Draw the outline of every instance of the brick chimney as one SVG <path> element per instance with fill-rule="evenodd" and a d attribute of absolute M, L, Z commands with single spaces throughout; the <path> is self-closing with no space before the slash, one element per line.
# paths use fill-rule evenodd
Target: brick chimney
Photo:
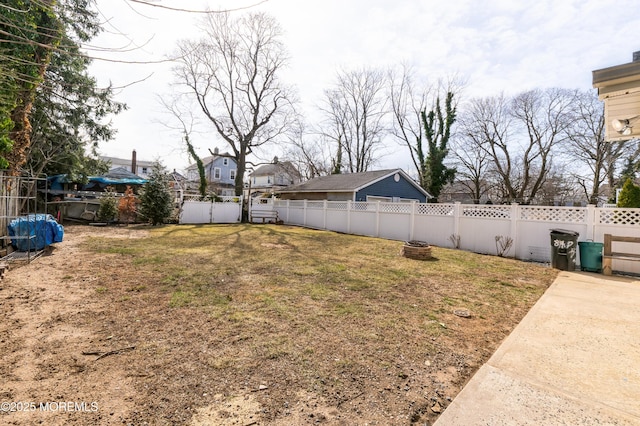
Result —
<path fill-rule="evenodd" d="M 136 173 L 137 169 L 137 160 L 136 151 L 135 148 L 132 152 L 131 171 L 134 174 L 138 174 Z"/>

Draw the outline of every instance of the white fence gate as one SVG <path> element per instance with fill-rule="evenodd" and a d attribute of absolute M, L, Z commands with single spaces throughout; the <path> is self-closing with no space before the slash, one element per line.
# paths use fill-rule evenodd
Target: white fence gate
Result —
<path fill-rule="evenodd" d="M 225 223 L 237 223 L 241 222 L 242 214 L 242 197 L 222 197 L 222 201 L 214 202 L 208 201 L 183 200 L 179 218 L 179 224 L 202 224 Z"/>

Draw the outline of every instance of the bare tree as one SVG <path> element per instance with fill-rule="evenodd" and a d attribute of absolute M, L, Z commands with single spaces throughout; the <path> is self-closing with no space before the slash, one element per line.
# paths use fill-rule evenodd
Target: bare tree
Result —
<path fill-rule="evenodd" d="M 517 190 L 515 182 L 517 173 L 515 161 L 509 153 L 508 147 L 510 142 L 514 120 L 509 111 L 509 101 L 501 95 L 494 97 L 472 99 L 465 110 L 458 133 L 464 144 L 459 146 L 458 151 L 464 150 L 468 153 L 474 152 L 476 157 L 483 158 L 482 163 L 487 161 L 491 164 L 479 168 L 477 165 L 473 165 L 473 175 L 484 173 L 484 178 L 492 181 L 495 194 L 503 201 L 514 197 Z"/>
<path fill-rule="evenodd" d="M 526 136 L 523 140 L 522 171 L 522 192 L 517 197 L 527 203 L 534 199 L 544 182 L 552 165 L 552 154 L 557 145 L 566 139 L 566 130 L 571 124 L 571 108 L 575 100 L 576 92 L 563 89 L 552 88 L 544 90 L 534 90 L 522 93 L 513 99 L 513 116 L 523 125 Z"/>
<path fill-rule="evenodd" d="M 491 185 L 488 174 L 490 163 L 488 153 L 467 136 L 462 134 L 454 140 L 455 144 L 453 149 L 456 165 L 456 178 L 455 183 L 466 190 L 467 193 L 474 203 L 479 204 L 482 198 L 490 193 Z M 465 118 L 463 116 L 460 123 L 464 123 Z M 463 129 L 466 126 L 462 124 Z"/>
<path fill-rule="evenodd" d="M 427 85 L 419 90 L 414 81 L 414 77 L 410 68 L 403 66 L 400 74 L 389 72 L 391 109 L 393 118 L 391 132 L 402 145 L 407 147 L 417 172 L 420 185 L 437 198 L 442 188 L 453 179 L 456 170 L 445 165 L 449 151 L 449 141 L 452 134 L 452 127 L 456 119 L 456 113 L 458 101 L 458 93 L 462 92 L 463 82 L 456 76 L 449 77 L 447 82 L 440 81 L 435 85 Z M 441 100 L 444 101 L 444 108 L 441 107 Z"/>
<path fill-rule="evenodd" d="M 377 160 L 378 150 L 382 143 L 382 139 L 386 131 L 384 120 L 386 113 L 385 80 L 384 75 L 380 70 L 370 69 L 361 70 L 338 73 L 337 82 L 334 88 L 325 91 L 325 102 L 322 108 L 325 118 L 322 127 L 321 133 L 337 145 L 336 164 L 338 170 L 344 169 L 350 172 L 365 172 Z"/>
<path fill-rule="evenodd" d="M 278 76 L 288 61 L 284 46 L 280 41 L 281 31 L 279 24 L 271 17 L 263 13 L 250 13 L 233 20 L 229 13 L 207 15 L 202 29 L 206 37 L 199 41 L 184 41 L 179 44 L 180 64 L 175 70 L 178 81 L 187 86 L 196 99 L 203 113 L 220 137 L 230 146 L 238 167 L 235 182 L 235 194 L 241 195 L 248 156 L 255 148 L 271 142 L 284 133 L 293 120 L 292 105 L 294 97 L 288 87 L 278 80 Z"/>
<path fill-rule="evenodd" d="M 335 164 L 336 147 L 332 145 L 331 140 L 320 134 L 306 131 L 305 125 L 301 123 L 288 135 L 288 146 L 283 155 L 296 165 L 302 177 L 308 180 L 316 177 L 330 174 Z"/>
<path fill-rule="evenodd" d="M 502 188 L 503 196 L 502 202 L 518 202 L 527 204 L 534 201 L 538 192 L 544 184 L 553 165 L 553 155 L 559 144 L 566 140 L 566 132 L 571 122 L 571 106 L 575 99 L 575 92 L 561 89 L 547 89 L 523 92 L 508 100 L 503 96 L 472 100 L 469 110 L 470 118 L 465 127 L 464 133 L 467 138 L 487 153 L 493 173 L 499 178 L 498 187 Z"/>
<path fill-rule="evenodd" d="M 414 77 L 411 69 L 403 64 L 402 71 L 399 75 L 392 71 L 389 73 L 390 95 L 391 109 L 393 117 L 392 121 L 391 132 L 402 145 L 407 147 L 411 155 L 412 162 L 418 174 L 418 179 L 421 184 L 425 181 L 425 172 L 422 167 L 425 154 L 422 145 L 422 136 L 423 128 L 421 120 L 421 112 L 427 109 L 427 101 L 430 97 L 430 93 L 433 89 L 430 85 L 421 90 L 417 89 L 414 82 Z"/>
<path fill-rule="evenodd" d="M 606 142 L 604 135 L 605 124 L 604 117 L 604 105 L 598 98 L 593 90 L 578 93 L 576 99 L 572 125 L 567 131 L 567 136 L 569 140 L 567 155 L 568 160 L 574 164 L 574 175 L 590 204 L 597 204 L 600 197 L 601 186 L 606 182 L 610 188 L 615 188 L 615 172 L 616 166 L 624 155 L 630 145 L 623 142 Z"/>

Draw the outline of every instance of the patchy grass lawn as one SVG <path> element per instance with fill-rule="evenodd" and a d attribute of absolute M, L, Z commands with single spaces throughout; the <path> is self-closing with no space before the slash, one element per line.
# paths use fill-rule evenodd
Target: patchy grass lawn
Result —
<path fill-rule="evenodd" d="M 83 259 L 73 273 L 65 272 L 64 280 L 82 285 L 93 304 L 91 310 L 69 318 L 72 326 L 90 329 L 95 341 L 112 349 L 136 347 L 113 355 L 87 366 L 94 374 L 124 376 L 129 390 L 123 403 L 127 408 L 111 419 L 123 423 L 228 425 L 357 424 L 399 425 L 431 423 L 549 286 L 557 274 L 549 267 L 502 258 L 433 247 L 434 261 L 418 261 L 401 257 L 402 242 L 355 236 L 286 226 L 244 225 L 179 226 L 97 229 L 73 227 L 66 233 L 86 236 L 78 247 Z M 469 318 L 454 314 L 468 311 Z"/>

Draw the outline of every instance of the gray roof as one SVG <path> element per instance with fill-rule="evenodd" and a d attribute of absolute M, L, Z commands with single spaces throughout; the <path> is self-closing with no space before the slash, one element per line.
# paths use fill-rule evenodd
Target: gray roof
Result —
<path fill-rule="evenodd" d="M 234 157 L 230 154 L 227 152 L 223 153 L 199 158 L 202 162 L 204 167 L 208 166 L 214 161 L 218 158 L 229 158 L 235 163 L 237 162 L 236 161 Z M 197 169 L 197 163 L 191 163 L 187 168 L 187 170 L 190 170 Z"/>
<path fill-rule="evenodd" d="M 297 193 L 304 192 L 354 192 L 375 182 L 395 173 L 402 173 L 411 183 L 415 183 L 400 169 L 389 169 L 387 170 L 380 170 L 357 173 L 339 174 L 318 177 L 299 184 L 290 186 L 278 192 L 287 193 L 293 192 Z M 424 191 L 418 184 L 414 185 Z"/>
<path fill-rule="evenodd" d="M 293 164 L 287 160 L 282 162 L 265 164 L 260 166 L 253 171 L 249 176 L 265 176 L 272 175 L 278 173 L 286 173 L 293 177 L 299 178 L 300 174 Z"/>
<path fill-rule="evenodd" d="M 98 156 L 103 161 L 111 163 L 112 165 L 117 164 L 126 164 L 130 165 L 132 162 L 132 158 L 127 158 L 129 159 L 124 158 L 105 156 Z M 136 158 L 136 166 L 151 166 L 156 162 L 154 161 L 141 160 Z"/>

